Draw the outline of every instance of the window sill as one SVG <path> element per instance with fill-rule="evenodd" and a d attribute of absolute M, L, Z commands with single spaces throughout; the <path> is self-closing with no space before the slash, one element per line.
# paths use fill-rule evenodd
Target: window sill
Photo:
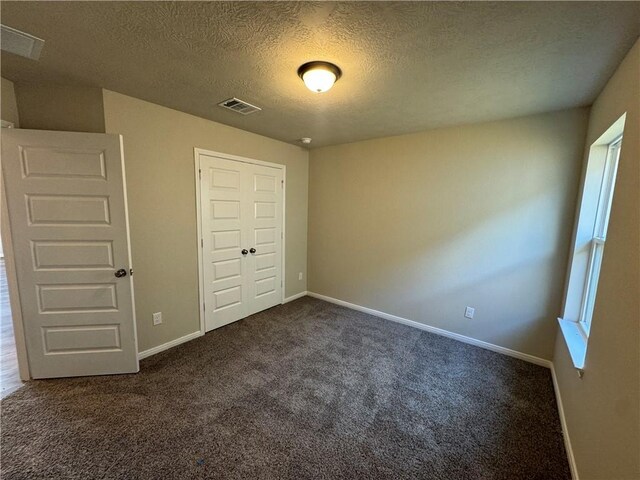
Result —
<path fill-rule="evenodd" d="M 573 363 L 575 368 L 581 370 L 584 368 L 587 345 L 587 340 L 579 325 L 575 322 L 558 318 L 559 324 L 567 346 Z"/>

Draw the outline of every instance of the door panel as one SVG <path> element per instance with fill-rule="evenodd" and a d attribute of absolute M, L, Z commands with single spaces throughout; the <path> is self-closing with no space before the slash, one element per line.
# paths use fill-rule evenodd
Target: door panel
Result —
<path fill-rule="evenodd" d="M 94 269 L 102 269 L 113 270 L 115 266 L 113 258 L 113 249 L 112 242 L 88 241 L 83 242 L 65 241 L 36 241 L 31 243 L 35 271 L 56 270 L 71 270 Z"/>
<path fill-rule="evenodd" d="M 280 303 L 282 299 L 282 230 L 283 174 L 281 169 L 226 159 L 210 155 L 200 154 L 200 195 L 202 232 L 205 321 L 207 331 L 227 324 Z M 252 248 L 256 251 L 243 256 L 242 250 Z"/>
<path fill-rule="evenodd" d="M 205 326 L 207 331 L 230 323 L 246 316 L 246 292 L 243 284 L 244 266 L 242 252 L 245 235 L 242 227 L 241 190 L 243 183 L 243 174 L 242 165 L 232 161 L 210 157 L 201 156 L 201 190 L 202 237 L 205 316 Z"/>
<path fill-rule="evenodd" d="M 249 183 L 248 201 L 252 206 L 252 216 L 247 225 L 255 253 L 251 253 L 248 262 L 248 273 L 247 277 L 250 309 L 248 314 L 252 314 L 281 303 L 282 299 L 282 203 L 283 197 L 282 170 L 259 165 L 249 165 L 248 170 L 251 179 Z"/>
<path fill-rule="evenodd" d="M 102 325 L 104 326 L 82 327 L 48 327 L 44 328 L 45 345 L 45 350 L 48 354 L 65 353 L 72 352 L 77 353 L 81 352 L 88 353 L 98 351 L 117 351 L 121 349 L 120 338 L 120 332 L 117 325 Z"/>
<path fill-rule="evenodd" d="M 121 144 L 121 137 L 114 135 L 8 129 L 2 131 L 2 167 L 7 199 L 29 363 L 33 378 L 41 378 L 137 372 L 138 367 L 132 281 L 129 276 L 115 278 L 114 271 L 131 267 Z"/>

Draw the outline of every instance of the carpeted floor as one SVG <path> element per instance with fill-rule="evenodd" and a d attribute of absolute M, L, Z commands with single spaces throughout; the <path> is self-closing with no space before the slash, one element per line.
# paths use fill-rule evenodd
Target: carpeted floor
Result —
<path fill-rule="evenodd" d="M 30 382 L 2 402 L 2 479 L 190 479 L 194 478 L 293 479 L 498 479 L 557 480 L 570 478 L 550 375 L 548 369 L 307 297 L 253 316 L 143 361 L 140 374 Z"/>

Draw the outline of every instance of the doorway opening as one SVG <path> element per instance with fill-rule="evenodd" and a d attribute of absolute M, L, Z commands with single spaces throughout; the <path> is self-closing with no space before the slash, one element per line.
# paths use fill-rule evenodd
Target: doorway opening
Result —
<path fill-rule="evenodd" d="M 0 243 L 0 386 L 0 398 L 4 398 L 21 387 L 23 383 L 20 377 L 12 315 L 11 310 L 4 253 L 1 240 Z"/>

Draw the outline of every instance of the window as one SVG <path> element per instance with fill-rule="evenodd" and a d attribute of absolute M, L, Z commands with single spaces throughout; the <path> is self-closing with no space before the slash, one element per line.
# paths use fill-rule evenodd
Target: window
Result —
<path fill-rule="evenodd" d="M 608 226 L 614 191 L 618 163 L 622 146 L 625 114 L 617 121 L 590 147 L 587 166 L 584 179 L 573 243 L 573 248 L 562 318 L 558 319 L 574 364 L 579 370 L 584 367 L 588 339 L 591 329 L 599 277 L 603 260 Z"/>
<path fill-rule="evenodd" d="M 597 203 L 595 224 L 590 244 L 585 283 L 579 319 L 579 323 L 585 335 L 589 335 L 601 265 L 603 256 L 607 230 L 614 188 L 622 137 L 620 137 L 608 145 L 601 185 Z"/>

